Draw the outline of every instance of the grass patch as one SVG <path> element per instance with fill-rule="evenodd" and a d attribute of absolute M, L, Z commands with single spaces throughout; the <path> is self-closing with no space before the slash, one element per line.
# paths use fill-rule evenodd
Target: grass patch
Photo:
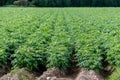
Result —
<path fill-rule="evenodd" d="M 120 68 L 118 67 L 116 67 L 114 73 L 113 71 L 112 75 L 109 76 L 107 80 L 120 80 Z"/>

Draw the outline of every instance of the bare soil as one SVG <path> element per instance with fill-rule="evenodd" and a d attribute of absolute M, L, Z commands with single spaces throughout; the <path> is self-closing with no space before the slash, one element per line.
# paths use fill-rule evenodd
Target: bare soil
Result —
<path fill-rule="evenodd" d="M 105 68 L 105 72 L 103 72 L 99 73 L 92 70 L 89 71 L 83 68 L 75 67 L 69 68 L 65 71 L 66 70 L 62 70 L 58 69 L 58 68 L 45 71 L 42 73 L 40 72 L 39 74 L 35 72 L 31 72 L 26 70 L 27 69 L 22 68 L 22 69 L 17 68 L 13 70 L 7 74 L 8 71 L 7 70 L 5 66 L 1 68 L 0 69 L 0 78 L 1 76 L 0 80 L 105 80 L 106 75 L 107 73 L 107 76 L 111 74 L 114 70 L 113 68 L 109 66 Z"/>

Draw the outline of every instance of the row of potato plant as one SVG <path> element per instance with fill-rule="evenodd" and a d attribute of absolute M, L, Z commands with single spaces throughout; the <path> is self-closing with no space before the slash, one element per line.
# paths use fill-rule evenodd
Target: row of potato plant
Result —
<path fill-rule="evenodd" d="M 13 9 L 13 7 L 11 11 L 11 9 L 0 9 L 1 11 L 0 16 L 3 18 L 0 18 L 0 66 L 6 65 L 9 60 L 10 60 L 13 67 L 25 67 L 31 70 L 37 70 L 42 66 L 50 68 L 58 68 L 65 69 L 72 65 L 70 63 L 75 59 L 77 60 L 77 64 L 76 66 L 84 67 L 88 69 L 100 70 L 107 66 L 105 65 L 119 66 L 120 64 L 120 56 L 119 52 L 120 44 L 119 37 L 120 39 L 120 29 L 119 31 L 120 26 L 119 19 L 120 17 L 118 17 L 119 11 L 116 15 L 117 10 L 119 9 L 113 9 L 113 13 L 112 11 L 111 14 L 109 9 L 103 9 L 75 8 L 64 8 L 60 9 L 54 8 L 55 9 L 48 8 L 50 9 L 44 8 L 45 9 L 29 8 L 23 8 Z"/>

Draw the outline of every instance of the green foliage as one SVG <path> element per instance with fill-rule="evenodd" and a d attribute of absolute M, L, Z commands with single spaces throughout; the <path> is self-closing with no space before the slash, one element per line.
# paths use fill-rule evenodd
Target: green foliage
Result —
<path fill-rule="evenodd" d="M 50 57 L 48 59 L 49 64 L 47 65 L 51 68 L 55 67 L 56 68 L 57 67 L 62 69 L 66 69 L 69 65 L 70 59 L 70 53 L 71 55 L 70 48 L 71 46 L 70 41 L 70 37 L 69 39 L 68 35 L 65 34 L 67 33 L 61 32 L 56 32 L 59 34 L 57 34 L 53 37 L 52 38 L 52 43 L 50 43 L 50 51 L 49 49 Z"/>
<path fill-rule="evenodd" d="M 120 64 L 120 45 L 118 44 L 117 44 L 111 48 L 107 55 L 107 59 L 111 65 L 119 66 Z"/>
<path fill-rule="evenodd" d="M 28 3 L 30 7 L 30 5 L 34 5 L 38 7 L 82 7 L 80 6 L 85 7 L 104 7 L 102 6 L 107 7 L 111 7 L 109 6 L 114 7 L 119 7 L 120 5 L 120 1 L 118 0 L 88 0 L 90 1 L 86 0 L 0 0 L 0 6 L 9 5 L 13 4 L 21 6 L 28 6 Z"/>
<path fill-rule="evenodd" d="M 14 65 L 14 67 L 18 67 L 16 66 L 21 67 L 26 67 L 31 70 L 35 70 L 39 68 L 38 67 L 42 64 L 40 63 L 46 63 L 42 60 L 45 60 L 42 58 L 46 56 L 42 54 L 39 54 L 39 51 L 35 50 L 34 52 L 34 49 L 30 47 L 24 46 L 20 47 L 17 51 L 16 54 L 15 54 L 11 56 L 15 59 L 13 60 L 12 61 L 12 65 Z"/>
<path fill-rule="evenodd" d="M 26 40 L 26 42 L 16 50 L 15 54 L 12 55 L 13 60 L 12 61 L 12 65 L 15 67 L 25 67 L 31 70 L 38 70 L 40 66 L 44 66 L 44 68 L 47 64 L 47 56 L 48 58 L 47 50 L 49 46 L 48 44 L 50 41 L 51 34 L 52 30 L 52 26 L 50 24 L 52 21 L 50 17 L 48 20 L 47 18 L 48 23 L 44 23 L 40 25 L 42 26 L 38 27 L 37 25 L 37 29 L 36 32 L 34 32 L 30 35 L 29 36 Z"/>
<path fill-rule="evenodd" d="M 76 56 L 78 59 L 78 66 L 84 67 L 88 69 L 93 69 L 98 70 L 103 68 L 102 65 L 102 61 L 103 57 L 101 55 L 102 52 L 101 51 L 99 48 L 100 44 L 97 39 L 95 39 L 94 35 L 88 34 L 83 34 L 85 33 L 81 34 L 79 35 L 81 35 L 80 39 L 77 40 L 76 45 L 77 46 L 76 49 L 77 53 Z"/>
<path fill-rule="evenodd" d="M 114 72 L 106 79 L 109 80 L 119 80 L 120 78 L 120 68 L 118 67 L 116 67 Z"/>
<path fill-rule="evenodd" d="M 8 62 L 11 62 L 13 68 L 14 67 L 25 67 L 31 70 L 37 70 L 42 66 L 50 68 L 59 68 L 64 69 L 68 68 L 71 64 L 69 64 L 73 61 L 77 61 L 77 66 L 84 67 L 88 69 L 101 70 L 108 65 L 119 66 L 120 64 L 119 47 L 120 49 L 119 40 L 119 35 L 120 31 L 119 30 L 120 26 L 119 19 L 119 8 L 111 8 L 110 9 L 104 8 L 68 8 L 53 8 L 55 9 L 47 8 L 1 8 L 0 11 L 0 35 L 0 66 L 2 66 Z M 114 10 L 111 13 L 111 9 Z"/>
<path fill-rule="evenodd" d="M 7 55 L 4 50 L 5 49 L 0 49 L 0 67 L 1 67 L 6 64 L 7 64 Z"/>

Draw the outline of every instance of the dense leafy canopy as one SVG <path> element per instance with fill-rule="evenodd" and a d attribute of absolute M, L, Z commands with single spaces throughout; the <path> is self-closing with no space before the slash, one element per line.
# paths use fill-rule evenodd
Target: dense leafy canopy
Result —
<path fill-rule="evenodd" d="M 109 6 L 107 7 L 112 6 L 116 6 L 114 7 L 119 6 L 120 6 L 120 0 L 0 0 L 0 6 L 9 5 L 13 4 L 15 1 L 22 1 L 22 2 L 26 1 L 31 4 L 37 6 L 39 6 L 48 7 L 46 6 L 51 7 L 69 7 L 67 6 L 71 7 L 69 6 L 74 7 L 80 7 L 78 6 L 86 7 L 84 6 L 89 7 L 100 7 L 107 6 L 105 7 Z"/>
<path fill-rule="evenodd" d="M 0 67 L 8 63 L 8 62 L 11 63 L 11 67 L 25 67 L 31 70 L 37 70 L 41 68 L 41 66 L 47 67 L 50 68 L 58 68 L 65 69 L 73 65 L 71 62 L 75 62 L 74 66 L 78 66 L 90 69 L 100 70 L 104 68 L 108 65 L 115 66 L 120 66 L 120 29 L 120 22 L 119 24 L 120 15 L 119 8 L 66 8 L 0 8 L 0 35 Z"/>

